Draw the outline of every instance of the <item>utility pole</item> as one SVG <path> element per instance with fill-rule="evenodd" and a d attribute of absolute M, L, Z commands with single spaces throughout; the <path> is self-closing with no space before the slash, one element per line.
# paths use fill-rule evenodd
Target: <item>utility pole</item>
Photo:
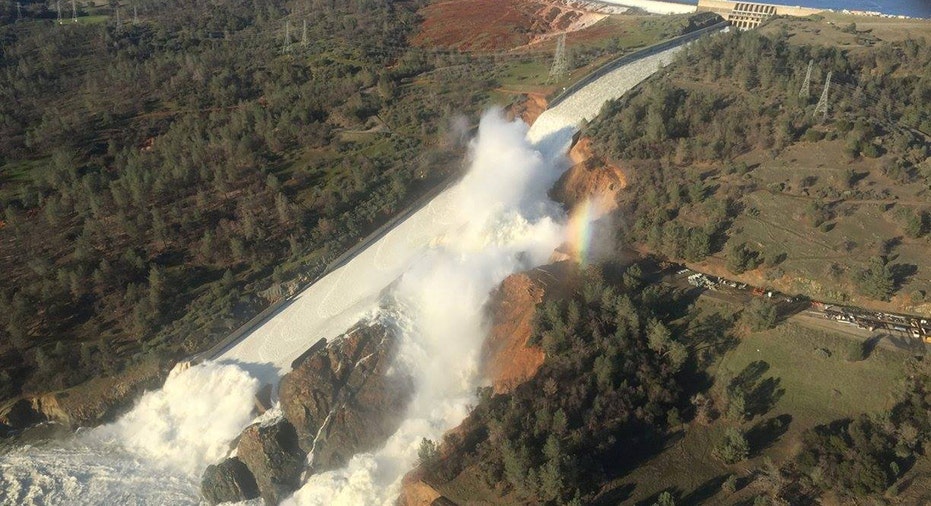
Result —
<path fill-rule="evenodd" d="M 288 54 L 291 50 L 290 27 L 290 21 L 286 21 L 286 26 L 284 42 L 284 52 Z"/>
<path fill-rule="evenodd" d="M 118 4 L 115 8 L 116 12 L 116 25 L 117 31 L 119 31 L 121 27 L 120 10 Z"/>
<path fill-rule="evenodd" d="M 800 90 L 799 95 L 800 98 L 807 99 L 810 94 L 810 84 L 813 66 L 814 61 L 811 59 L 808 64 L 806 76 L 803 84 Z"/>
<path fill-rule="evenodd" d="M 56 4 L 57 16 L 58 24 L 61 25 L 62 23 L 62 18 L 61 11 L 60 0 L 56 0 Z"/>
<path fill-rule="evenodd" d="M 302 34 L 301 44 L 305 49 L 308 45 L 307 28 L 307 23 L 306 18 L 304 21 L 303 19 Z"/>
<path fill-rule="evenodd" d="M 828 104 L 829 92 L 832 76 L 832 72 L 829 72 L 826 79 L 824 89 L 820 99 L 814 111 L 814 115 L 818 115 L 820 112 L 823 116 L 823 119 L 826 119 L 828 114 Z"/>
<path fill-rule="evenodd" d="M 554 81 L 558 80 L 565 76 L 568 72 L 568 63 L 566 55 L 566 35 L 562 33 L 557 40 L 557 44 L 552 65 L 549 74 L 549 80 Z"/>
<path fill-rule="evenodd" d="M 22 19 L 21 10 L 21 3 L 19 2 L 18 1 L 16 5 L 17 7 L 17 21 L 19 21 Z"/>
<path fill-rule="evenodd" d="M 137 7 L 134 3 L 133 8 L 133 25 L 137 25 L 138 23 L 138 16 Z"/>
<path fill-rule="evenodd" d="M 77 24 L 76 5 L 76 0 L 71 0 L 73 22 Z"/>

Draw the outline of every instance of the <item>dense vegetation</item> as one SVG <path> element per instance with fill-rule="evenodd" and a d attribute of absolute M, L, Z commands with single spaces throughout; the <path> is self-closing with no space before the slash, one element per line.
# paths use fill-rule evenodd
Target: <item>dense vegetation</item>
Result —
<path fill-rule="evenodd" d="M 687 304 L 684 294 L 655 285 L 643 286 L 638 267 L 632 267 L 616 282 L 605 281 L 596 269 L 587 273 L 582 287 L 567 300 L 547 302 L 538 310 L 531 340 L 547 351 L 546 361 L 536 376 L 509 394 L 493 395 L 489 388 L 480 391 L 480 401 L 460 431 L 448 435 L 446 445 L 457 450 L 450 457 L 425 459 L 429 481 L 447 482 L 472 466 L 486 484 L 517 503 L 590 504 L 605 480 L 634 465 L 656 448 L 692 409 L 688 399 L 700 384 L 698 370 L 729 343 L 723 322 L 697 318 L 680 319 Z"/>
<path fill-rule="evenodd" d="M 113 374 L 126 364 L 158 355 L 178 356 L 202 349 L 268 303 L 256 293 L 299 274 L 311 277 L 358 238 L 441 180 L 459 152 L 447 132 L 453 113 L 476 111 L 490 64 L 460 58 L 451 72 L 425 72 L 449 66 L 452 56 L 430 55 L 407 46 L 407 36 L 417 27 L 416 3 L 379 0 L 293 4 L 280 0 L 197 2 L 155 0 L 138 3 L 138 24 L 123 7 L 122 24 L 116 25 L 113 7 L 102 7 L 77 23 L 55 24 L 39 6 L 23 2 L 27 20 L 0 26 L 0 136 L 0 353 L 4 387 L 0 397 L 66 387 L 98 374 Z"/>
<path fill-rule="evenodd" d="M 887 42 L 858 52 L 837 47 L 791 45 L 786 29 L 771 35 L 738 31 L 702 39 L 688 48 L 666 75 L 659 75 L 628 95 L 607 105 L 586 130 L 597 152 L 632 169 L 630 196 L 624 213 L 631 220 L 630 239 L 668 257 L 696 262 L 721 251 L 731 272 L 740 273 L 762 266 L 770 268 L 786 259 L 786 249 L 761 249 L 761 245 L 728 243 L 735 217 L 757 217 L 761 213 L 744 198 L 757 190 L 811 200 L 803 212 L 803 225 L 826 233 L 851 210 L 841 202 L 846 199 L 877 201 L 894 198 L 879 185 L 857 185 L 868 174 L 848 169 L 815 186 L 819 176 L 806 176 L 792 186 L 764 183 L 740 157 L 754 151 L 772 157 L 797 144 L 836 140 L 843 143 L 846 160 L 876 159 L 883 176 L 899 184 L 915 183 L 916 190 L 931 177 L 931 167 L 926 162 L 931 151 L 928 135 L 931 130 L 931 43 L 924 39 Z M 896 266 L 891 256 L 880 265 L 848 271 L 862 295 L 886 301 L 910 274 L 908 266 Z M 902 205 L 895 209 L 895 218 L 909 238 L 921 238 L 928 232 L 928 209 Z M 828 115 L 814 114 L 826 72 L 833 72 L 830 107 Z M 809 60 L 817 70 L 808 96 L 799 95 Z M 819 160 L 833 169 L 844 160 Z M 886 255 L 890 248 L 884 244 L 871 254 Z M 893 248 L 893 231 L 885 231 Z"/>

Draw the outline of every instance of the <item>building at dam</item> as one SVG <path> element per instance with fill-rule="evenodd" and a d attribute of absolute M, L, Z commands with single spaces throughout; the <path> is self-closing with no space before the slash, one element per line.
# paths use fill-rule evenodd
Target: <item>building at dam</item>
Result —
<path fill-rule="evenodd" d="M 698 0 L 697 12 L 714 12 L 720 15 L 738 29 L 750 29 L 755 28 L 771 17 L 778 16 L 790 16 L 803 17 L 823 12 L 819 9 L 749 2 L 736 2 L 724 0 Z"/>

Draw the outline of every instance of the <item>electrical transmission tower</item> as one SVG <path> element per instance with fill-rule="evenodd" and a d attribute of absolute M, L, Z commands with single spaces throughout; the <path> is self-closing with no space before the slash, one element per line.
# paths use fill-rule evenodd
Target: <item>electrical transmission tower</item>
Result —
<path fill-rule="evenodd" d="M 71 0 L 72 10 L 72 14 L 73 22 L 77 24 L 76 5 L 76 0 Z"/>
<path fill-rule="evenodd" d="M 121 22 L 119 5 L 115 7 L 116 13 L 116 25 L 117 31 L 119 31 L 121 27 Z"/>
<path fill-rule="evenodd" d="M 138 16 L 137 7 L 134 3 L 133 8 L 133 25 L 137 25 L 138 23 Z"/>
<path fill-rule="evenodd" d="M 61 25 L 62 23 L 62 18 L 61 11 L 60 0 L 56 0 L 56 4 L 57 16 L 58 24 Z"/>
<path fill-rule="evenodd" d="M 307 21 L 303 19 L 302 29 L 301 46 L 305 48 L 308 46 L 307 25 Z"/>
<path fill-rule="evenodd" d="M 808 64 L 806 76 L 803 84 L 800 90 L 799 95 L 800 98 L 807 99 L 810 94 L 810 84 L 813 66 L 814 61 L 811 59 Z"/>
<path fill-rule="evenodd" d="M 824 89 L 820 99 L 814 111 L 814 115 L 822 114 L 824 119 L 826 119 L 828 114 L 828 106 L 829 92 L 832 76 L 832 72 L 829 72 L 826 79 Z"/>
<path fill-rule="evenodd" d="M 557 45 L 552 66 L 549 73 L 549 80 L 554 81 L 558 80 L 568 74 L 568 62 L 566 54 L 566 35 L 562 33 L 557 40 Z"/>
<path fill-rule="evenodd" d="M 19 2 L 16 3 L 17 11 L 17 19 L 19 22 L 22 18 L 21 9 L 21 3 Z"/>

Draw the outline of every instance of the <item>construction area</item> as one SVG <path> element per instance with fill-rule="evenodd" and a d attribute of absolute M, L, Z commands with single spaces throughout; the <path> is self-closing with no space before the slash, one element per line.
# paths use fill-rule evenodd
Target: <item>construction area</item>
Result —
<path fill-rule="evenodd" d="M 931 319 L 919 316 L 875 311 L 854 307 L 825 303 L 787 295 L 773 290 L 769 290 L 686 269 L 682 269 L 677 272 L 677 277 L 684 277 L 689 285 L 697 288 L 734 295 L 747 295 L 766 298 L 779 305 L 791 306 L 792 312 L 798 313 L 803 311 L 840 323 L 853 326 L 869 332 L 886 331 L 904 334 L 913 339 L 919 339 L 925 343 L 931 344 Z"/>

